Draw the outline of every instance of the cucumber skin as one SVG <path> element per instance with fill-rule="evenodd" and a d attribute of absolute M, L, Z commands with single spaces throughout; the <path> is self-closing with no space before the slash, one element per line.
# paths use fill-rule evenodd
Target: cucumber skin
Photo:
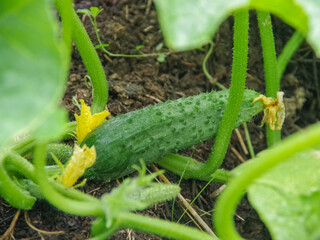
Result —
<path fill-rule="evenodd" d="M 139 159 L 143 159 L 147 165 L 160 159 L 169 153 L 173 153 L 191 146 L 213 138 L 216 134 L 226 106 L 229 94 L 229 90 L 214 91 L 172 101 L 171 100 L 141 109 L 117 116 L 93 130 L 84 140 L 82 144 L 85 144 L 90 147 L 94 144 L 97 154 L 97 159 L 95 164 L 85 172 L 84 176 L 90 179 L 102 179 L 108 181 L 124 176 L 134 171 L 131 166 L 134 164 L 139 164 Z M 252 105 L 253 100 L 261 94 L 251 90 L 245 90 L 241 108 L 235 128 L 248 121 L 255 115 L 263 110 L 263 106 L 260 100 Z"/>

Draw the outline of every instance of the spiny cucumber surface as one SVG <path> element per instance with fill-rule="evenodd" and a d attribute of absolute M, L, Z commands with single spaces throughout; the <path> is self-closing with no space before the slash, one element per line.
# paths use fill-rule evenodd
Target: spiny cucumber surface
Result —
<path fill-rule="evenodd" d="M 83 144 L 90 146 L 94 145 L 97 153 L 97 159 L 95 164 L 85 172 L 85 176 L 91 179 L 103 179 L 108 181 L 128 174 L 134 170 L 130 167 L 134 164 L 139 164 L 139 159 L 143 159 L 147 165 L 160 159 L 167 154 L 176 152 L 202 142 L 206 140 L 213 139 L 216 134 L 226 106 L 229 94 L 229 90 L 214 91 L 172 101 L 168 101 L 151 106 L 114 117 L 94 130 L 84 139 Z M 253 104 L 252 101 L 260 94 L 251 90 L 245 90 L 243 101 L 235 128 L 241 124 L 247 122 L 255 115 L 264 109 L 260 101 Z"/>

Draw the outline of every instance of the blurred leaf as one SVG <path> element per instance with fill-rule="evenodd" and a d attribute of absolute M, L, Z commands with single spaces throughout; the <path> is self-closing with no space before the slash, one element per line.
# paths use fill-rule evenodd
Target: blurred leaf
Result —
<path fill-rule="evenodd" d="M 86 14 L 92 16 L 92 12 L 88 9 L 77 9 L 76 12 L 82 14 Z"/>
<path fill-rule="evenodd" d="M 320 238 L 320 151 L 310 151 L 297 154 L 287 161 L 280 164 L 256 180 L 248 189 L 248 197 L 250 202 L 258 212 L 261 218 L 267 226 L 273 238 L 272 239 L 290 240 L 295 239 L 302 239 L 315 240 Z"/>
<path fill-rule="evenodd" d="M 139 45 L 135 47 L 135 50 L 138 51 L 145 46 L 143 45 Z"/>
<path fill-rule="evenodd" d="M 66 76 L 66 67 L 68 56 L 63 52 L 64 46 L 58 38 L 57 25 L 56 21 L 53 17 L 52 6 L 48 0 L 17 0 L 13 1 L 7 0 L 0 1 L 0 124 L 1 128 L 0 143 L 0 148 L 12 137 L 19 134 L 32 131 L 42 124 L 44 120 L 50 125 L 54 119 L 46 118 L 49 115 L 54 113 L 61 98 L 63 93 Z M 47 128 L 48 134 L 58 129 Z"/>
<path fill-rule="evenodd" d="M 210 42 L 221 23 L 234 11 L 249 8 L 269 11 L 279 17 L 285 22 L 295 28 L 302 33 L 306 34 L 309 42 L 320 56 L 320 43 L 318 40 L 320 36 L 320 31 L 318 27 L 320 24 L 320 1 L 316 0 L 231 0 L 227 1 L 223 0 L 177 0 L 173 1 L 169 0 L 154 0 L 157 9 L 159 21 L 166 43 L 168 47 L 177 50 L 188 50 L 197 48 Z"/>
<path fill-rule="evenodd" d="M 90 12 L 91 10 L 92 15 L 94 18 L 98 16 L 103 10 L 104 9 L 100 9 L 96 7 L 90 7 Z"/>
<path fill-rule="evenodd" d="M 158 62 L 164 62 L 166 57 L 166 55 L 164 54 L 160 54 L 157 59 Z"/>
<path fill-rule="evenodd" d="M 160 51 L 163 47 L 163 42 L 159 43 L 156 47 L 156 51 Z"/>
<path fill-rule="evenodd" d="M 59 109 L 58 110 L 48 115 L 37 129 L 34 134 L 34 138 L 35 138 L 41 141 L 54 141 L 59 140 L 60 137 L 64 134 L 65 134 L 66 130 L 67 127 L 65 123 L 68 121 L 68 115 L 65 109 Z"/>

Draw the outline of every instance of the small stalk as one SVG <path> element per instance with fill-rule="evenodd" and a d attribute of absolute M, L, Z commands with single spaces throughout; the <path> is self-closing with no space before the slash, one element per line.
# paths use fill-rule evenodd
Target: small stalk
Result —
<path fill-rule="evenodd" d="M 241 199 L 249 185 L 253 183 L 253 181 L 277 165 L 287 160 L 296 153 L 317 146 L 320 142 L 320 123 L 317 123 L 303 131 L 293 134 L 281 142 L 281 144 L 276 145 L 260 154 L 257 158 L 251 161 L 250 165 L 239 174 L 234 173 L 236 175 L 228 184 L 226 188 L 218 200 L 216 206 L 216 210 L 214 216 L 215 229 L 216 229 L 220 238 L 226 240 L 236 240 L 243 239 L 236 231 L 234 223 L 234 215 L 237 204 Z"/>
<path fill-rule="evenodd" d="M 278 58 L 277 65 L 279 81 L 280 82 L 284 72 L 286 68 L 289 61 L 299 47 L 302 43 L 304 41 L 305 37 L 304 35 L 297 31 L 296 31 L 290 39 L 286 44 L 282 52 L 279 56 Z"/>
<path fill-rule="evenodd" d="M 277 61 L 275 49 L 274 39 L 271 20 L 270 12 L 265 12 L 257 11 L 257 16 L 260 34 L 263 56 L 265 74 L 266 90 L 266 96 L 268 97 L 277 98 L 277 93 L 280 89 L 280 85 L 277 65 Z M 268 124 L 266 128 L 267 143 L 269 147 L 273 145 L 281 140 L 281 130 L 271 130 Z"/>
<path fill-rule="evenodd" d="M 96 16 L 94 16 L 88 15 L 91 23 L 94 29 L 98 43 L 100 44 L 95 47 L 98 49 L 100 49 L 110 56 L 113 57 L 117 57 L 136 58 L 152 57 L 156 56 L 159 57 L 160 55 L 164 55 L 166 56 L 171 54 L 171 52 L 156 53 L 152 53 L 144 54 L 146 53 L 138 54 L 131 54 L 133 55 L 127 54 L 116 54 L 112 53 L 105 48 L 105 44 L 103 44 L 100 38 L 98 31 L 98 27 L 96 19 Z"/>
<path fill-rule="evenodd" d="M 248 124 L 243 124 L 245 134 L 247 142 L 248 147 L 250 154 L 251 158 L 254 158 L 255 156 L 254 149 L 252 144 L 251 139 L 247 125 Z"/>
<path fill-rule="evenodd" d="M 206 65 L 207 61 L 209 58 L 213 50 L 214 45 L 212 41 L 211 40 L 209 49 L 208 51 L 204 58 L 203 62 L 202 63 L 202 69 L 206 77 L 210 80 L 213 78 L 208 71 Z M 217 82 L 215 82 L 215 85 L 219 87 L 221 89 L 226 89 L 221 83 Z"/>

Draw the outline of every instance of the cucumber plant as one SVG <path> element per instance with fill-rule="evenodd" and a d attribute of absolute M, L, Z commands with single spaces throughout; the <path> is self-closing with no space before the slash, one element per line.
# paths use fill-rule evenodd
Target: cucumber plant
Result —
<path fill-rule="evenodd" d="M 108 97 L 108 86 L 103 68 L 93 45 L 71 5 L 71 1 L 55 0 L 54 4 L 63 22 L 62 34 L 58 33 L 50 3 L 46 0 L 16 1 L 1 1 L 0 20 L 0 56 L 0 120 L 4 131 L 0 138 L 0 196 L 15 208 L 31 209 L 37 198 L 43 198 L 61 210 L 71 214 L 97 217 L 92 226 L 92 239 L 106 239 L 120 228 L 130 228 L 175 239 L 218 239 L 208 234 L 176 223 L 139 215 L 131 212 L 145 209 L 150 205 L 173 198 L 179 193 L 179 187 L 175 185 L 156 184 L 151 181 L 160 173 L 147 175 L 144 163 L 139 163 L 140 157 L 148 164 L 156 160 L 162 166 L 184 177 L 210 181 L 215 180 L 227 183 L 227 187 L 218 200 L 213 221 L 220 239 L 241 239 L 234 227 L 233 217 L 237 203 L 245 191 L 249 190 L 249 199 L 256 208 L 275 239 L 290 239 L 294 236 L 311 239 L 319 239 L 319 193 L 318 174 L 312 168 L 318 164 L 319 152 L 312 150 L 295 155 L 309 148 L 316 148 L 320 142 L 320 125 L 316 124 L 303 132 L 297 133 L 280 142 L 280 132 L 273 132 L 267 126 L 268 144 L 273 147 L 262 152 L 254 159 L 229 172 L 218 170 L 225 156 L 232 131 L 238 125 L 248 121 L 263 108 L 261 101 L 253 102 L 260 94 L 250 90 L 245 90 L 245 82 L 247 62 L 249 21 L 248 8 L 259 8 L 258 19 L 264 58 L 267 95 L 273 97 L 278 92 L 281 76 L 289 59 L 305 36 L 319 55 L 320 49 L 316 24 L 320 19 L 313 9 L 319 9 L 320 5 L 313 1 L 279 1 L 233 0 L 229 1 L 155 0 L 161 26 L 168 48 L 178 50 L 189 50 L 210 43 L 219 24 L 230 14 L 234 12 L 234 52 L 230 90 L 201 94 L 197 96 L 167 102 L 115 117 L 92 131 L 81 144 L 92 146 L 89 153 L 82 154 L 81 164 L 90 155 L 97 156 L 96 163 L 84 173 L 88 178 L 110 180 L 127 174 L 132 171 L 131 164 L 140 173 L 137 179 L 127 179 L 117 188 L 99 199 L 57 182 L 71 163 L 84 171 L 82 164 L 76 165 L 71 158 L 64 167 L 57 155 L 62 152 L 61 158 L 69 158 L 70 149 L 61 144 L 48 145 L 48 143 L 70 138 L 69 134 L 75 130 L 75 122 L 66 123 L 66 112 L 58 107 L 64 89 L 70 57 L 71 39 L 75 42 L 92 81 L 93 89 L 92 113 L 98 113 L 105 109 Z M 262 11 L 271 11 L 301 32 L 294 35 L 277 60 L 275 53 L 270 14 Z M 207 163 L 200 163 L 191 158 L 181 156 L 173 152 L 217 136 Z M 302 218 L 290 210 L 281 216 L 272 198 L 264 204 L 258 204 L 265 191 L 274 190 L 278 191 L 274 198 L 285 195 L 282 201 L 286 204 L 299 203 L 299 211 L 305 212 Z M 285 224 L 281 229 L 271 221 L 278 214 L 283 218 L 288 215 L 293 216 L 294 224 L 305 220 L 305 224 L 299 233 Z M 300 185 L 292 184 L 290 190 L 285 190 L 281 184 L 285 184 L 296 173 L 301 173 Z M 45 163 L 49 151 L 57 166 L 50 166 Z M 308 160 L 306 165 L 298 161 L 302 156 Z M 32 162 L 25 158 L 31 154 Z M 266 206 L 273 210 L 266 212 Z M 34 75 L 34 65 L 38 74 Z"/>

